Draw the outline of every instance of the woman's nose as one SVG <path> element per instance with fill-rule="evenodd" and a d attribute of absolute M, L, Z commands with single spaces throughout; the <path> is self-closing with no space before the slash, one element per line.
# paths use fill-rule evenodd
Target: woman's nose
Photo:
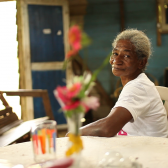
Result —
<path fill-rule="evenodd" d="M 122 63 L 122 60 L 123 58 L 121 54 L 118 54 L 117 56 L 113 58 L 113 62 L 114 64 L 118 64 Z"/>

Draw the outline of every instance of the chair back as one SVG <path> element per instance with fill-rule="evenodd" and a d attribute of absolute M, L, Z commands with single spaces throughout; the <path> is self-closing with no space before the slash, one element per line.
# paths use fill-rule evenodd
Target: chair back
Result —
<path fill-rule="evenodd" d="M 0 110 L 0 135 L 12 128 L 18 125 L 23 121 L 21 120 L 19 120 L 16 114 L 12 111 L 12 107 L 10 107 L 6 100 L 3 96 L 2 92 L 0 92 L 0 100 L 4 103 L 2 104 L 6 107 L 4 108 L 6 109 Z"/>
<path fill-rule="evenodd" d="M 161 98 L 164 104 L 164 106 L 166 110 L 166 111 L 168 115 L 168 88 L 166 87 L 160 86 L 156 86 L 157 91 L 158 91 Z"/>

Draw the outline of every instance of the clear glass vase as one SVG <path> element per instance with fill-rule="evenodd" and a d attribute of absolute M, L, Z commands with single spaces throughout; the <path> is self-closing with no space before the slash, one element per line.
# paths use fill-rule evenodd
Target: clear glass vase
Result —
<path fill-rule="evenodd" d="M 68 138 L 69 136 L 68 143 L 68 148 L 66 152 L 66 156 L 72 156 L 74 157 L 75 155 L 75 158 L 79 156 L 83 148 L 83 145 L 82 140 L 80 134 L 80 128 L 82 125 L 81 119 L 83 118 L 84 114 L 84 113 L 80 112 L 82 113 L 75 113 L 70 117 L 67 118 L 68 130 L 69 131 Z"/>

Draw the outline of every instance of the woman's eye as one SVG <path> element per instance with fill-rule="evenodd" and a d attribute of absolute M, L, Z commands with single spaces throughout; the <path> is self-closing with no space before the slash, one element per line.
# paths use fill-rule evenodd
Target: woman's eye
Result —
<path fill-rule="evenodd" d="M 112 56 L 117 56 L 118 54 L 114 52 L 113 54 L 112 52 Z"/>
<path fill-rule="evenodd" d="M 130 56 L 128 55 L 123 56 L 126 58 L 130 58 Z"/>

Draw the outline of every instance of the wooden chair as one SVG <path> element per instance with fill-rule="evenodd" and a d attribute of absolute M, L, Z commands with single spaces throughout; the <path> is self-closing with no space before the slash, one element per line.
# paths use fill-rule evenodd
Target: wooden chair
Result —
<path fill-rule="evenodd" d="M 20 89 L 21 90 L 13 91 L 0 91 L 0 99 L 5 107 L 5 109 L 1 110 L 0 113 L 0 147 L 9 145 L 15 143 L 25 142 L 30 140 L 30 129 L 32 124 L 36 124 L 48 119 L 50 119 L 54 120 L 54 116 L 53 115 L 49 98 L 47 90 L 39 90 L 41 89 L 36 90 L 32 90 Z M 23 121 L 18 119 L 17 115 L 12 111 L 12 107 L 10 107 L 8 103 L 5 99 L 3 95 L 3 93 L 6 93 L 7 95 L 14 96 L 25 96 L 38 97 L 42 97 L 44 106 L 46 112 L 46 116 L 48 117 L 43 117 L 41 118 L 28 121 L 24 122 Z"/>
<path fill-rule="evenodd" d="M 12 107 L 9 106 L 9 105 L 3 96 L 3 94 L 4 93 L 0 92 L 0 99 L 2 100 L 3 104 L 5 107 L 5 109 L 1 110 L 0 111 L 0 135 L 9 130 L 9 129 L 14 127 L 22 123 L 22 120 L 19 120 L 16 114 L 12 111 Z"/>
<path fill-rule="evenodd" d="M 166 111 L 168 115 L 168 88 L 166 87 L 160 86 L 156 86 L 157 91 L 158 91 L 161 98 L 164 104 L 164 106 L 166 110 Z"/>
<path fill-rule="evenodd" d="M 20 90 L 10 91 L 1 91 L 2 93 L 6 93 L 7 96 L 13 96 L 28 97 L 26 96 L 35 97 L 42 97 L 44 107 L 46 114 L 47 117 L 48 115 L 49 119 L 54 120 L 54 117 L 51 106 L 48 94 L 48 91 L 47 90 L 37 89 L 32 90 L 24 89 L 18 89 Z"/>

